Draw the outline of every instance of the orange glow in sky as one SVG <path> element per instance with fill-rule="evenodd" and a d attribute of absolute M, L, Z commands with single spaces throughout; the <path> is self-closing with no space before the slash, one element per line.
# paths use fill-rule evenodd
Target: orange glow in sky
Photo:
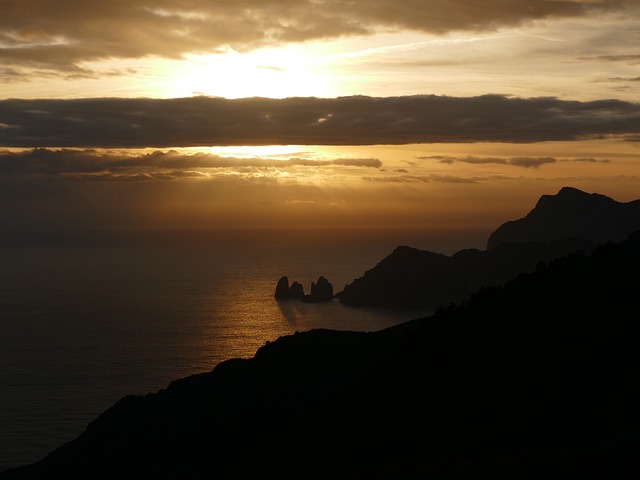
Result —
<path fill-rule="evenodd" d="M 636 1 L 529 1 L 495 2 L 422 0 L 398 7 L 396 1 L 350 2 L 309 0 L 228 2 L 215 1 L 167 2 L 115 0 L 110 2 L 16 0 L 4 2 L 0 25 L 0 179 L 3 198 L 0 209 L 5 229 L 132 227 L 346 227 L 463 229 L 489 232 L 507 220 L 524 216 L 539 197 L 569 185 L 626 202 L 640 198 L 640 126 L 639 81 L 640 7 Z"/>

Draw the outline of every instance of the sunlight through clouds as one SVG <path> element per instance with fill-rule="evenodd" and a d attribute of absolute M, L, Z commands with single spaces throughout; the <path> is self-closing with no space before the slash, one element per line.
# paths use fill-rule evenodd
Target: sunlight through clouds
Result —
<path fill-rule="evenodd" d="M 303 156 L 307 154 L 302 147 L 294 145 L 266 145 L 264 146 L 235 146 L 223 147 L 217 146 L 201 148 L 195 148 L 187 149 L 187 151 L 204 152 L 223 157 L 248 158 L 258 157 L 259 158 L 280 159 L 284 160 L 288 157 L 295 154 Z"/>
<path fill-rule="evenodd" d="M 294 96 L 310 96 L 333 97 L 336 92 L 331 80 L 323 71 L 322 59 L 315 58 L 311 49 L 304 49 L 300 47 L 289 46 L 280 48 L 258 50 L 242 53 L 230 50 L 223 54 L 189 56 L 176 68 L 173 79 L 169 81 L 162 96 L 171 97 L 181 97 L 195 95 L 218 96 L 228 98 L 238 98 L 258 96 L 274 98 L 282 98 Z"/>
<path fill-rule="evenodd" d="M 483 221 L 486 229 L 519 212 L 539 196 L 569 185 L 624 200 L 637 199 L 640 155 L 640 106 L 637 95 L 640 30 L 638 2 L 577 0 L 441 1 L 437 0 L 345 2 L 340 0 L 154 1 L 12 0 L 1 3 L 0 28 L 0 207 L 6 228 L 33 228 L 43 225 L 155 224 L 288 225 L 298 222 L 337 226 L 453 225 Z"/>

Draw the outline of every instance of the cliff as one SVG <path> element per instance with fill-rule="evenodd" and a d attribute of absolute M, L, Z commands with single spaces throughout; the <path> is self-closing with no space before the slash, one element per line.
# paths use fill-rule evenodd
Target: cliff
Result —
<path fill-rule="evenodd" d="M 532 271 L 539 262 L 546 262 L 575 251 L 588 252 L 598 244 L 608 241 L 619 241 L 640 228 L 640 200 L 627 203 L 619 203 L 606 196 L 586 193 L 566 186 L 555 195 L 543 195 L 535 207 L 525 218 L 505 223 L 489 236 L 487 250 L 468 249 L 449 256 L 403 246 L 399 247 L 361 277 L 355 279 L 335 295 L 342 303 L 357 306 L 424 306 L 434 309 L 465 300 L 470 294 L 485 286 L 502 285 L 520 273 Z"/>

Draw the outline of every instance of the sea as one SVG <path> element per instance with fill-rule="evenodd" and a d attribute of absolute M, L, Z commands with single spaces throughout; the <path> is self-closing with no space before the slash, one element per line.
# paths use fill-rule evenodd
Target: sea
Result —
<path fill-rule="evenodd" d="M 411 245 L 411 237 L 373 232 L 261 232 L 249 230 L 231 233 L 220 231 L 188 234 L 104 232 L 87 236 L 69 233 L 56 237 L 31 235 L 0 244 L 0 471 L 41 460 L 47 453 L 78 436 L 90 422 L 124 396 L 152 393 L 167 387 L 174 380 L 213 369 L 218 363 L 233 358 L 251 358 L 264 343 L 292 333 L 318 328 L 358 331 L 376 331 L 433 313 L 423 309 L 386 309 L 344 306 L 337 300 L 310 304 L 295 300 L 276 300 L 274 294 L 277 281 L 286 274 L 290 282 L 299 281 L 308 294 L 312 282 L 324 275 L 337 292 L 391 253 L 400 244 Z"/>

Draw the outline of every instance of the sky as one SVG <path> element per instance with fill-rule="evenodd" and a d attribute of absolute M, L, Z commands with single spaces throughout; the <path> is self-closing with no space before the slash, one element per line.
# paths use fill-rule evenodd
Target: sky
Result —
<path fill-rule="evenodd" d="M 451 254 L 461 248 L 484 248 L 489 234 L 504 222 L 526 216 L 540 197 L 570 186 L 625 202 L 640 198 L 640 1 L 480 0 L 369 0 L 15 0 L 0 0 L 0 229 L 9 237 L 31 232 L 124 230 L 129 229 L 296 229 L 422 232 L 413 246 Z"/>

